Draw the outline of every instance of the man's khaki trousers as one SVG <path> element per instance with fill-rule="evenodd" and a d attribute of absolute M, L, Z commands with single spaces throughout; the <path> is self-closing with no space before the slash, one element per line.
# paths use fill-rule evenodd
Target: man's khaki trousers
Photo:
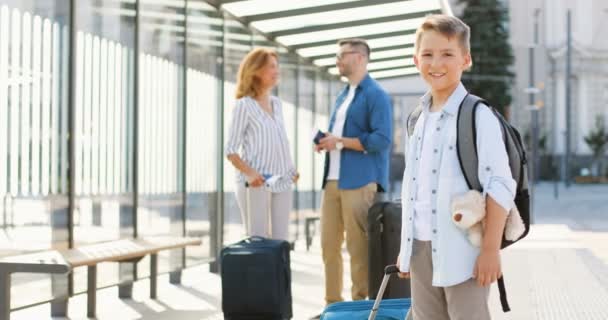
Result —
<path fill-rule="evenodd" d="M 368 210 L 372 206 L 377 190 L 377 183 L 371 183 L 358 189 L 346 190 L 338 190 L 337 181 L 327 181 L 322 198 L 321 211 L 321 236 L 322 254 L 325 270 L 325 282 L 326 292 L 325 299 L 327 304 L 343 301 L 341 293 L 343 288 L 343 261 L 341 253 L 342 244 L 346 239 L 346 247 L 350 255 L 351 260 L 352 300 L 358 300 L 365 299 L 368 294 L 368 259 L 367 220 Z"/>

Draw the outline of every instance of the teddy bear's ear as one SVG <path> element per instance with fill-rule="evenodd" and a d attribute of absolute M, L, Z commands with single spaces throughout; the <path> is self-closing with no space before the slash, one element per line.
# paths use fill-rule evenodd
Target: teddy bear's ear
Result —
<path fill-rule="evenodd" d="M 454 214 L 453 217 L 454 221 L 459 222 L 462 220 L 462 216 L 464 216 L 459 212 L 458 212 Z"/>

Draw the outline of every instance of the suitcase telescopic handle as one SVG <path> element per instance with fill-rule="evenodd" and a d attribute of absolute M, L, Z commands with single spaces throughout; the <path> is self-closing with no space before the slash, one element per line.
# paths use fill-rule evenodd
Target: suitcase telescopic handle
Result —
<path fill-rule="evenodd" d="M 243 242 L 253 242 L 257 241 L 258 242 L 266 240 L 262 237 L 258 236 L 251 236 L 243 240 Z"/>
<path fill-rule="evenodd" d="M 399 272 L 397 265 L 389 265 L 385 267 L 384 272 L 384 276 L 380 287 L 375 300 L 373 307 L 369 316 L 367 320 L 375 320 L 379 307 L 381 301 L 387 286 L 389 280 L 391 275 Z"/>
<path fill-rule="evenodd" d="M 389 265 L 385 267 L 384 271 L 385 275 L 388 275 L 400 272 L 397 266 L 393 264 L 394 265 Z"/>

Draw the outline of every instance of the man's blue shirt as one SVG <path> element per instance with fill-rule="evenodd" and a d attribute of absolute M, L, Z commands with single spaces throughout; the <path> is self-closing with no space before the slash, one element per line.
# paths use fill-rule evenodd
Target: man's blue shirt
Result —
<path fill-rule="evenodd" d="M 392 106 L 390 97 L 369 74 L 357 86 L 354 98 L 347 110 L 342 136 L 346 138 L 358 138 L 365 149 L 364 152 L 344 148 L 341 152 L 340 163 L 340 171 L 338 185 L 339 189 L 356 189 L 364 186 L 372 182 L 378 183 L 381 191 L 387 190 L 388 183 L 389 155 L 392 144 Z M 334 126 L 337 109 L 341 106 L 348 93 L 348 85 L 338 96 L 331 115 L 329 126 L 330 133 Z M 329 165 L 329 152 L 326 152 L 323 184 L 324 188 L 327 180 Z"/>

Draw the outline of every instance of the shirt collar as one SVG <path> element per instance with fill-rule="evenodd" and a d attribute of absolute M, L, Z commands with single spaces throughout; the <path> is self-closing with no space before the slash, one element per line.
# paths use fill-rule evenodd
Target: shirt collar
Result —
<path fill-rule="evenodd" d="M 368 73 L 356 86 L 357 90 L 358 90 L 371 84 L 372 80 L 372 79 Z M 350 88 L 351 84 L 347 82 L 346 84 L 345 91 L 346 92 L 348 92 L 349 88 Z"/>
<path fill-rule="evenodd" d="M 461 103 L 468 93 L 466 89 L 461 82 L 447 100 L 445 105 L 441 111 L 444 114 L 448 114 L 454 116 L 456 115 L 459 109 Z M 426 113 L 430 112 L 431 100 L 432 96 L 429 90 L 420 100 L 421 104 L 423 107 L 423 111 L 426 115 Z"/>
<path fill-rule="evenodd" d="M 366 74 L 365 76 L 360 82 L 357 86 L 357 88 L 361 87 L 362 88 L 367 86 L 371 83 L 372 79 L 369 74 Z"/>

